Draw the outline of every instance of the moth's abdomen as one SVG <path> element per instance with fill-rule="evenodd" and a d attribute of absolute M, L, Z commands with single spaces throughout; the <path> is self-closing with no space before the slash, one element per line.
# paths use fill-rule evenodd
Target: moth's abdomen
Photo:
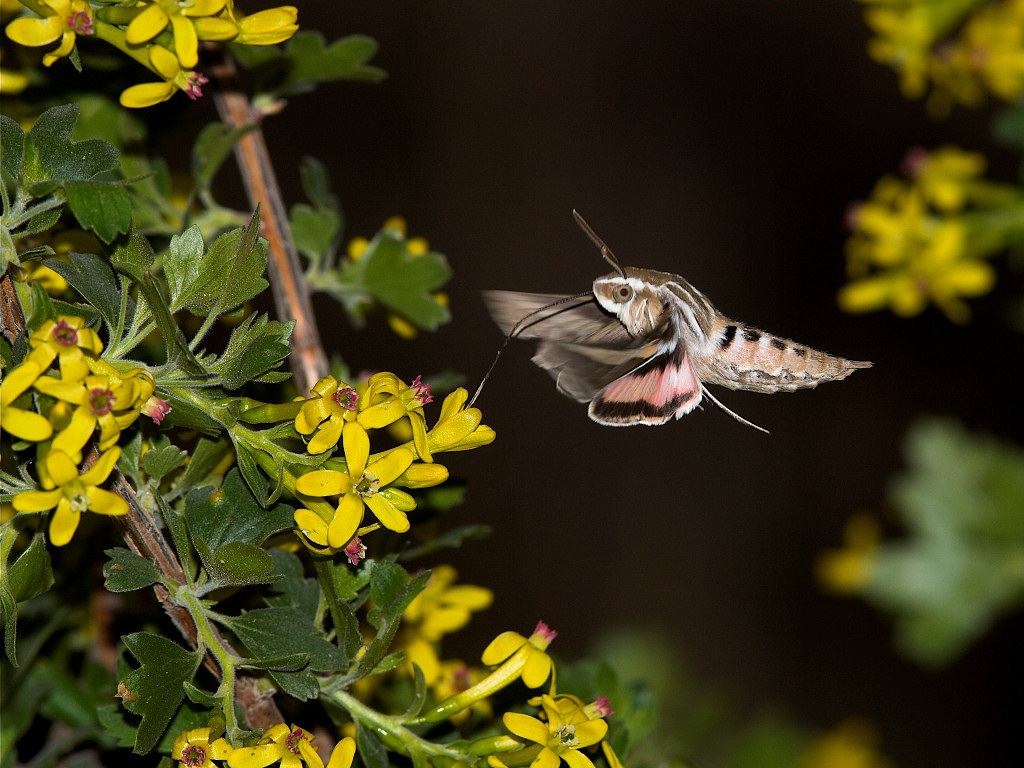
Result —
<path fill-rule="evenodd" d="M 769 393 L 813 387 L 822 382 L 844 379 L 856 369 L 870 367 L 870 362 L 852 361 L 820 351 L 748 326 L 721 318 L 709 338 L 707 354 L 702 362 L 708 363 L 708 370 L 697 372 L 702 380 L 731 388 Z"/>

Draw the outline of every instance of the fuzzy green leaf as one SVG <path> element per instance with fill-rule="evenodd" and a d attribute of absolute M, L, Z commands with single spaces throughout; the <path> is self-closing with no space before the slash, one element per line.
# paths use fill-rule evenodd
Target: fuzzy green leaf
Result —
<path fill-rule="evenodd" d="M 273 573 L 283 576 L 267 590 L 265 601 L 271 607 L 292 607 L 307 616 L 311 621 L 315 619 L 319 603 L 320 589 L 316 578 L 304 578 L 302 561 L 294 554 L 274 547 L 268 551 L 273 560 Z"/>
<path fill-rule="evenodd" d="M 211 487 L 192 489 L 186 498 L 184 518 L 206 568 L 214 579 L 223 584 L 247 584 L 267 580 L 273 563 L 271 558 L 261 547 L 264 541 L 273 534 L 292 526 L 292 509 L 281 503 L 267 510 L 260 507 L 236 470 L 232 470 L 225 479 L 223 487 L 215 493 Z"/>
<path fill-rule="evenodd" d="M 16 183 L 19 177 L 25 151 L 26 134 L 15 120 L 5 115 L 0 115 L 0 171 L 5 182 Z"/>
<path fill-rule="evenodd" d="M 272 659 L 302 653 L 309 655 L 309 665 L 303 670 L 292 672 L 271 671 L 271 675 L 284 691 L 302 701 L 317 695 L 319 687 L 312 672 L 325 672 L 338 670 L 343 664 L 341 653 L 336 647 L 323 638 L 309 618 L 297 609 L 288 607 L 272 607 L 250 611 L 229 621 L 230 628 L 256 659 Z"/>
<path fill-rule="evenodd" d="M 326 209 L 317 209 L 305 204 L 297 204 L 291 208 L 289 219 L 291 231 L 297 250 L 303 255 L 312 260 L 320 258 L 333 249 L 341 228 L 341 218 L 336 212 Z"/>
<path fill-rule="evenodd" d="M 414 598 L 425 588 L 430 576 L 430 571 L 424 571 L 411 578 L 400 565 L 386 561 L 376 561 L 372 566 L 370 583 L 371 593 L 374 604 L 367 614 L 367 619 L 377 630 L 377 634 L 367 647 L 366 652 L 360 660 L 359 667 L 361 674 L 372 674 L 385 657 L 399 625 L 402 614 Z"/>
<path fill-rule="evenodd" d="M 234 330 L 223 354 L 214 364 L 207 366 L 210 371 L 219 375 L 218 384 L 229 390 L 236 389 L 277 367 L 290 353 L 289 339 L 296 321 L 287 322 L 269 321 L 266 315 L 252 314 Z"/>
<path fill-rule="evenodd" d="M 159 481 L 171 472 L 183 464 L 188 458 L 188 453 L 173 445 L 169 445 L 161 449 L 151 450 L 145 453 L 141 459 L 141 465 L 146 474 L 155 482 Z"/>
<path fill-rule="evenodd" d="M 0 572 L 0 606 L 4 628 L 5 649 L 8 659 L 13 666 L 17 666 L 16 641 L 17 604 L 31 599 L 48 590 L 54 582 L 51 560 L 42 534 L 35 534 L 29 545 L 9 567 L 5 561 Z M 4 549 L 9 552 L 9 547 L 18 532 L 11 528 L 4 531 Z"/>
<path fill-rule="evenodd" d="M 145 754 L 155 745 L 174 715 L 184 695 L 183 683 L 191 681 L 202 659 L 202 652 L 189 652 L 164 637 L 144 632 L 129 634 L 123 638 L 125 645 L 141 665 L 122 679 L 119 687 L 123 705 L 129 712 L 142 716 L 133 749 L 136 754 Z"/>
<path fill-rule="evenodd" d="M 122 289 L 108 261 L 98 254 L 70 252 L 68 256 L 71 263 L 56 259 L 47 260 L 46 265 L 59 274 L 89 303 L 97 309 L 109 328 L 115 328 L 118 324 Z M 128 310 L 129 317 L 134 313 L 134 301 L 129 299 Z"/>
<path fill-rule="evenodd" d="M 111 559 L 103 566 L 103 574 L 105 579 L 104 586 L 109 592 L 123 592 L 137 590 L 151 585 L 159 580 L 159 574 L 152 563 L 139 555 L 125 548 L 117 547 L 103 551 Z"/>
<path fill-rule="evenodd" d="M 50 108 L 41 114 L 28 135 L 36 154 L 38 166 L 34 169 L 33 177 L 25 181 L 34 182 L 44 179 L 54 179 L 62 181 L 91 179 L 101 173 L 119 168 L 119 151 L 112 143 L 99 139 L 74 142 L 72 137 L 80 110 L 78 104 L 68 104 Z"/>
<path fill-rule="evenodd" d="M 69 206 L 79 223 L 83 228 L 92 230 L 103 242 L 110 243 L 120 234 L 128 233 L 131 222 L 131 201 L 128 192 L 121 183 L 84 180 L 66 181 L 64 186 Z"/>

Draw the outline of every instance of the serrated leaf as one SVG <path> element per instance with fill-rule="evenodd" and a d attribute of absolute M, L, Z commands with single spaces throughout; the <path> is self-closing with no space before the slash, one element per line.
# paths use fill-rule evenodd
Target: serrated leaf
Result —
<path fill-rule="evenodd" d="M 229 621 L 230 628 L 256 659 L 276 658 L 298 653 L 310 654 L 307 668 L 294 672 L 270 671 L 271 675 L 284 692 L 304 701 L 317 695 L 319 687 L 313 673 L 339 670 L 343 663 L 342 655 L 336 647 L 323 638 L 309 619 L 297 609 L 285 607 L 272 607 L 250 611 Z"/>
<path fill-rule="evenodd" d="M 25 226 L 17 231 L 16 237 L 20 238 L 46 231 L 53 227 L 58 222 L 63 211 L 63 207 L 58 207 L 47 210 L 32 217 L 25 225 Z M 22 257 L 24 258 L 26 254 L 23 252 Z"/>
<path fill-rule="evenodd" d="M 103 567 L 103 574 L 105 579 L 104 586 L 109 592 L 123 592 L 141 589 L 159 581 L 159 575 L 154 565 L 146 559 L 126 548 L 116 547 L 103 551 L 110 559 Z"/>
<path fill-rule="evenodd" d="M 161 449 L 148 451 L 141 457 L 141 465 L 144 472 L 157 483 L 168 474 L 182 465 L 188 458 L 188 453 L 173 445 Z"/>
<path fill-rule="evenodd" d="M 44 172 L 31 181 L 43 179 L 72 180 L 88 180 L 103 172 L 116 169 L 119 164 L 119 150 L 109 142 L 99 139 L 74 142 L 72 137 L 80 109 L 79 104 L 68 104 L 50 108 L 41 114 L 28 135 L 37 155 L 39 166 Z"/>
<path fill-rule="evenodd" d="M 246 668 L 267 670 L 278 672 L 293 672 L 301 669 L 307 665 L 309 661 L 309 654 L 304 652 L 274 658 L 258 659 L 245 659 L 238 663 L 238 666 Z"/>
<path fill-rule="evenodd" d="M 58 259 L 47 260 L 46 266 L 61 275 L 83 298 L 97 309 L 109 328 L 116 328 L 120 313 L 121 287 L 108 261 L 100 255 L 89 253 L 72 252 L 68 253 L 69 263 Z M 134 302 L 129 298 L 129 317 L 134 310 Z"/>
<path fill-rule="evenodd" d="M 208 190 L 215 175 L 232 150 L 239 138 L 256 127 L 255 124 L 248 124 L 229 130 L 223 123 L 211 123 L 203 128 L 197 138 L 192 150 L 192 170 L 197 190 Z"/>
<path fill-rule="evenodd" d="M 204 483 L 221 461 L 231 450 L 231 442 L 225 438 L 213 439 L 202 437 L 194 449 L 184 474 L 181 479 L 179 488 L 186 491 Z"/>
<path fill-rule="evenodd" d="M 169 305 L 173 313 L 187 306 L 192 311 L 191 301 L 198 296 L 203 296 L 206 284 L 217 279 L 216 265 L 204 258 L 204 245 L 201 232 L 198 226 L 193 225 L 182 233 L 172 237 L 163 259 L 164 272 L 169 290 Z M 212 306 L 213 294 L 212 290 L 207 298 Z M 201 306 L 204 302 L 201 298 L 196 306 Z"/>
<path fill-rule="evenodd" d="M 202 652 L 189 652 L 167 639 L 150 633 L 138 632 L 123 637 L 124 643 L 140 665 L 121 680 L 119 688 L 123 705 L 130 713 L 142 715 L 132 752 L 143 754 L 149 751 L 157 742 L 174 715 L 184 695 L 183 683 L 191 681 L 202 659 Z"/>
<path fill-rule="evenodd" d="M 264 599 L 268 606 L 277 607 L 291 607 L 300 611 L 312 621 L 316 618 L 319 603 L 320 589 L 317 580 L 313 578 L 305 578 L 301 560 L 294 554 L 278 548 L 273 548 L 268 551 L 273 561 L 273 573 L 282 577 L 269 588 Z"/>
<path fill-rule="evenodd" d="M 218 383 L 226 389 L 236 389 L 260 376 L 269 372 L 288 356 L 290 349 L 288 342 L 296 321 L 285 322 L 269 321 L 266 314 L 250 316 L 233 331 L 228 344 L 220 358 L 212 365 L 208 366 L 208 370 L 219 375 Z"/>
<path fill-rule="evenodd" d="M 83 228 L 91 230 L 105 243 L 110 243 L 120 234 L 128 233 L 131 222 L 131 201 L 128 193 L 121 183 L 85 180 L 67 181 L 64 186 L 66 193 L 69 207 L 79 223 Z"/>
<path fill-rule="evenodd" d="M 9 660 L 13 666 L 17 666 L 16 641 L 17 604 L 31 599 L 49 590 L 54 581 L 51 560 L 42 534 L 35 534 L 28 546 L 9 567 L 4 563 L 3 573 L 0 577 L 0 605 L 3 615 L 5 650 Z M 12 529 L 4 532 L 6 545 L 10 547 L 16 532 Z M 7 540 L 7 535 L 13 538 Z"/>
<path fill-rule="evenodd" d="M 207 569 L 221 584 L 240 584 L 251 583 L 255 580 L 265 581 L 273 564 L 271 557 L 261 547 L 262 543 L 273 534 L 291 527 L 293 514 L 290 507 L 280 504 L 266 510 L 260 507 L 246 486 L 237 470 L 232 470 L 227 476 L 221 489 L 215 493 L 208 487 L 191 490 L 186 498 L 184 515 L 186 524 Z"/>
<path fill-rule="evenodd" d="M 248 445 L 235 441 L 236 464 L 240 473 L 251 493 L 262 506 L 269 502 L 269 488 L 267 479 L 260 470 L 257 462 Z"/>
<path fill-rule="evenodd" d="M 362 675 L 372 673 L 385 656 L 397 631 L 402 614 L 415 597 L 425 588 L 430 576 L 430 571 L 424 571 L 411 578 L 400 565 L 386 561 L 375 561 L 371 569 L 370 588 L 374 605 L 367 614 L 367 619 L 377 630 L 377 634 L 368 645 L 365 654 L 360 658 L 359 669 Z"/>
<path fill-rule="evenodd" d="M 214 304 L 213 313 L 220 314 L 240 305 L 262 292 L 269 285 L 262 277 L 267 265 L 267 242 L 259 237 L 260 217 L 260 209 L 258 205 L 247 226 L 240 231 L 234 249 L 225 283 Z"/>
<path fill-rule="evenodd" d="M 431 292 L 440 288 L 450 278 L 450 269 L 441 254 L 431 253 L 416 255 L 409 253 L 405 240 L 388 231 L 382 231 L 371 241 L 359 262 L 362 266 L 362 286 L 387 308 L 399 313 L 419 327 L 430 331 L 450 320 L 450 311 L 431 296 Z"/>
<path fill-rule="evenodd" d="M 288 79 L 293 83 L 304 81 L 319 82 L 328 82 L 340 80 L 350 80 L 379 81 L 385 77 L 384 70 L 366 65 L 367 61 L 375 55 L 379 46 L 374 39 L 361 35 L 351 35 L 337 40 L 327 46 L 324 36 L 320 32 L 300 31 L 293 36 L 287 45 L 286 50 L 290 65 Z"/>

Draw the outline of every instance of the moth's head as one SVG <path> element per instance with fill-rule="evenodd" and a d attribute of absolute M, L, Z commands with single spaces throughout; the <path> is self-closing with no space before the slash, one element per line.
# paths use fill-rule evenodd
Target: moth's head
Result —
<path fill-rule="evenodd" d="M 600 306 L 620 320 L 632 336 L 642 336 L 650 333 L 663 323 L 664 302 L 650 283 L 637 276 L 632 268 L 624 268 L 624 275 L 613 273 L 596 279 L 593 284 L 593 293 Z"/>

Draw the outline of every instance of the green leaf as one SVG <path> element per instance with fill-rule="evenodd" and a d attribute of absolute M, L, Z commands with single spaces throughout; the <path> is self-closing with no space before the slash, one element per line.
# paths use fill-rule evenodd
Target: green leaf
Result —
<path fill-rule="evenodd" d="M 327 210 L 336 213 L 341 218 L 342 214 L 338 196 L 331 191 L 330 177 L 324 164 L 311 156 L 307 156 L 302 159 L 300 167 L 300 179 L 304 193 L 318 210 Z"/>
<path fill-rule="evenodd" d="M 303 670 L 292 672 L 270 671 L 271 675 L 283 691 L 301 700 L 305 700 L 316 696 L 320 689 L 312 673 L 335 671 L 343 665 L 343 659 L 338 649 L 322 637 L 308 617 L 295 608 L 283 607 L 272 607 L 250 611 L 240 616 L 230 618 L 228 626 L 256 659 L 272 659 L 299 653 L 309 654 L 309 665 Z"/>
<path fill-rule="evenodd" d="M 131 201 L 128 193 L 122 184 L 114 182 L 106 182 L 86 180 L 66 181 L 64 186 L 69 206 L 79 223 L 83 228 L 92 230 L 103 242 L 110 243 L 120 234 L 128 233 L 131 223 Z"/>
<path fill-rule="evenodd" d="M 365 64 L 377 52 L 378 44 L 371 38 L 361 35 L 352 35 L 336 40 L 328 46 L 323 35 L 319 32 L 301 31 L 293 36 L 287 45 L 286 50 L 290 63 L 288 79 L 292 84 L 303 81 L 328 82 L 340 80 L 359 80 L 376 82 L 386 77 L 383 70 Z"/>
<path fill-rule="evenodd" d="M 141 463 L 142 469 L 154 482 L 158 482 L 168 474 L 186 462 L 188 458 L 188 453 L 173 445 L 169 445 L 163 448 L 148 451 L 142 456 Z"/>
<path fill-rule="evenodd" d="M 120 312 L 121 287 L 108 261 L 98 254 L 69 252 L 69 263 L 58 259 L 47 260 L 46 265 L 66 279 L 71 286 L 88 302 L 97 309 L 109 328 L 117 328 Z M 129 298 L 129 317 L 134 311 L 134 302 Z"/>
<path fill-rule="evenodd" d="M 240 137 L 255 128 L 255 124 L 248 124 L 229 130 L 223 123 L 211 123 L 204 127 L 197 138 L 192 153 L 192 170 L 197 190 L 208 190 L 214 177 Z"/>
<path fill-rule="evenodd" d="M 219 314 L 238 306 L 262 292 L 269 285 L 262 277 L 267 265 L 267 242 L 259 237 L 260 217 L 260 209 L 258 205 L 247 226 L 219 238 L 211 247 L 211 254 L 223 240 L 222 247 L 230 253 L 228 260 L 229 266 L 224 283 L 214 302 L 212 313 Z"/>
<path fill-rule="evenodd" d="M 208 366 L 208 370 L 218 375 L 218 383 L 227 390 L 236 389 L 277 367 L 290 353 L 289 339 L 296 321 L 285 322 L 269 321 L 265 314 L 260 315 L 252 314 L 235 329 L 223 354 L 214 364 Z"/>
<path fill-rule="evenodd" d="M 103 551 L 111 559 L 103 566 L 103 574 L 105 579 L 104 586 L 109 592 L 122 592 L 131 591 L 147 587 L 159 580 L 159 574 L 152 563 L 139 555 L 125 548 L 116 547 Z"/>
<path fill-rule="evenodd" d="M 341 218 L 336 212 L 324 209 L 316 209 L 306 204 L 296 204 L 291 208 L 289 218 L 291 231 L 297 250 L 309 259 L 314 260 L 333 250 L 341 229 Z"/>
<path fill-rule="evenodd" d="M 0 115 L 0 172 L 5 183 L 16 183 L 19 177 L 25 152 L 26 135 L 18 123 L 6 115 Z"/>
<path fill-rule="evenodd" d="M 177 426 L 196 430 L 209 437 L 215 437 L 221 433 L 224 428 L 223 424 L 212 417 L 204 410 L 193 404 L 191 400 L 177 393 L 175 388 L 166 387 L 164 392 L 172 410 L 164 418 L 163 425 Z"/>
<path fill-rule="evenodd" d="M 79 104 L 68 104 L 50 108 L 41 114 L 28 135 L 37 155 L 39 167 L 44 172 L 29 180 L 33 182 L 43 179 L 72 180 L 88 180 L 103 172 L 116 169 L 119 165 L 119 150 L 109 142 L 98 139 L 75 142 L 72 137 L 80 109 Z"/>
<path fill-rule="evenodd" d="M 283 577 L 270 586 L 264 599 L 269 607 L 291 607 L 300 611 L 311 621 L 315 620 L 319 604 L 320 592 L 319 584 L 315 578 L 304 578 L 302 561 L 294 554 L 278 548 L 268 550 L 273 562 L 273 572 Z"/>
<path fill-rule="evenodd" d="M 4 554 L 2 562 L 3 568 L 0 574 L 0 605 L 4 627 L 5 650 L 8 658 L 13 666 L 17 666 L 16 641 L 17 604 L 31 599 L 47 591 L 52 585 L 54 580 L 50 556 L 46 548 L 44 537 L 41 533 L 34 535 L 29 545 L 9 567 L 6 560 L 18 531 L 12 526 L 8 526 L 3 530 Z"/>
<path fill-rule="evenodd" d="M 366 768 L 388 768 L 388 761 L 386 749 L 373 731 L 362 725 L 361 721 L 356 721 L 356 733 L 355 738 L 358 751 Z"/>
<path fill-rule="evenodd" d="M 225 479 L 223 487 L 215 493 L 208 487 L 191 490 L 186 498 L 184 515 L 186 523 L 206 568 L 217 582 L 223 584 L 247 584 L 266 580 L 273 564 L 271 557 L 260 546 L 270 535 L 292 527 L 293 510 L 282 503 L 265 510 L 260 507 L 236 470 L 232 470 Z"/>
<path fill-rule="evenodd" d="M 139 663 L 139 667 L 124 677 L 119 685 L 123 706 L 130 712 L 142 716 L 132 751 L 138 754 L 145 754 L 155 745 L 174 715 L 184 695 L 183 683 L 191 681 L 202 659 L 202 652 L 188 652 L 170 640 L 154 634 L 139 632 L 123 637 L 125 645 Z"/>
<path fill-rule="evenodd" d="M 56 207 L 45 211 L 34 216 L 26 223 L 24 227 L 18 230 L 17 237 L 22 238 L 34 234 L 48 230 L 54 226 L 58 222 L 63 211 L 63 207 Z M 26 255 L 23 251 L 22 258 L 24 259 Z"/>
<path fill-rule="evenodd" d="M 402 567 L 394 563 L 386 561 L 375 561 L 371 568 L 370 589 L 374 604 L 367 614 L 367 619 L 377 630 L 377 634 L 369 644 L 365 653 L 360 660 L 359 669 L 361 674 L 372 674 L 384 658 L 397 631 L 402 614 L 414 598 L 425 588 L 430 576 L 430 571 L 423 571 L 410 579 L 408 575 Z"/>
<path fill-rule="evenodd" d="M 231 449 L 231 442 L 225 438 L 213 439 L 202 437 L 193 450 L 192 455 L 180 482 L 180 488 L 185 491 L 189 490 L 203 483 L 207 480 L 212 472 Z"/>
<path fill-rule="evenodd" d="M 359 262 L 362 267 L 362 285 L 384 306 L 404 316 L 420 328 L 433 330 L 450 320 L 450 311 L 429 294 L 441 287 L 450 278 L 450 270 L 444 258 L 436 253 L 417 255 L 410 254 L 405 240 L 389 230 L 382 230 L 369 244 Z"/>
<path fill-rule="evenodd" d="M 205 306 L 212 306 L 215 290 L 206 291 L 207 284 L 218 279 L 218 266 L 208 259 L 204 259 L 204 245 L 199 226 L 194 225 L 179 235 L 173 235 L 163 258 L 163 267 L 169 290 L 169 303 L 172 313 L 186 307 L 195 314 L 206 314 L 201 310 Z"/>

